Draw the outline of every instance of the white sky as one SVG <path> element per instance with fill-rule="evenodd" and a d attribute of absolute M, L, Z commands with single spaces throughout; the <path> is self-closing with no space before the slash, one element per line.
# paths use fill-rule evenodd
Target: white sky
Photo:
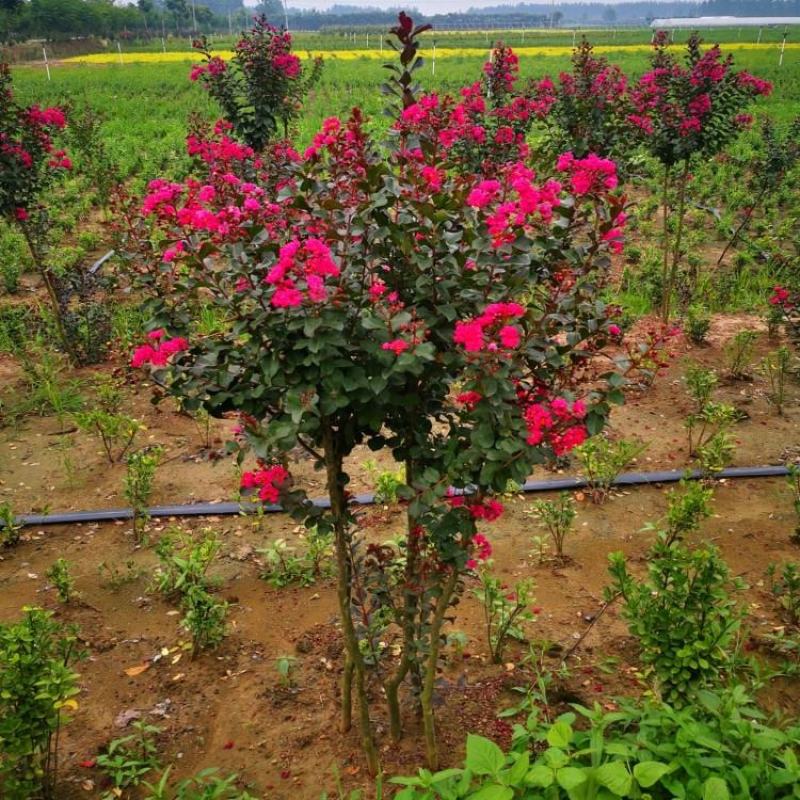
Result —
<path fill-rule="evenodd" d="M 511 0 L 505 3 L 501 0 L 410 0 L 403 2 L 396 0 L 287 0 L 287 4 L 290 8 L 313 9 L 324 10 L 335 4 L 388 8 L 414 8 L 425 14 L 445 13 L 455 11 L 465 11 L 470 8 L 500 5 L 517 5 L 520 0 Z M 598 2 L 609 2 L 613 4 L 616 0 L 594 0 Z M 256 0 L 245 0 L 245 5 L 249 5 Z M 534 2 L 540 2 L 547 3 L 549 0 L 530 0 Z"/>

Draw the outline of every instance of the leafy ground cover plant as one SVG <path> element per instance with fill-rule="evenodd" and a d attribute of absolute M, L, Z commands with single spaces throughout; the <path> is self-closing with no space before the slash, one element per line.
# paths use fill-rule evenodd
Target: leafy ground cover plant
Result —
<path fill-rule="evenodd" d="M 174 785 L 170 785 L 172 767 L 170 765 L 165 771 L 157 783 L 153 784 L 143 782 L 146 793 L 143 800 L 256 800 L 253 796 L 243 790 L 238 789 L 236 785 L 237 775 L 221 776 L 216 768 L 208 768 L 200 771 L 194 776 L 181 780 Z"/>
<path fill-rule="evenodd" d="M 69 712 L 77 708 L 78 676 L 71 667 L 81 655 L 78 648 L 76 630 L 54 621 L 52 613 L 39 608 L 25 607 L 21 621 L 0 625 L 0 788 L 6 800 L 29 800 L 33 797 L 55 798 L 59 764 L 59 730 L 69 719 Z"/>
<path fill-rule="evenodd" d="M 190 534 L 177 529 L 169 530 L 156 544 L 155 551 L 159 561 L 154 581 L 155 589 L 168 596 L 180 596 L 188 592 L 191 587 L 207 587 L 211 584 L 206 572 L 218 554 L 221 544 L 215 533 L 210 530 L 203 531 L 200 539 L 194 540 Z"/>
<path fill-rule="evenodd" d="M 575 449 L 575 454 L 581 468 L 581 475 L 586 479 L 588 491 L 593 502 L 601 504 L 606 500 L 616 479 L 647 447 L 645 443 L 626 440 L 613 441 L 603 436 L 595 436 Z"/>
<path fill-rule="evenodd" d="M 653 800 L 706 800 L 735 797 L 740 793 L 755 800 L 787 800 L 795 796 L 800 776 L 797 749 L 800 739 L 800 727 L 794 721 L 782 728 L 769 723 L 741 684 L 720 693 L 702 691 L 696 704 L 682 709 L 651 701 L 622 703 L 620 710 L 607 713 L 597 704 L 591 709 L 578 705 L 549 725 L 532 713 L 526 726 L 516 725 L 511 750 L 506 754 L 492 741 L 472 734 L 468 735 L 464 767 L 433 773 L 422 769 L 417 776 L 393 778 L 391 782 L 405 787 L 395 796 L 399 800 L 458 800 L 507 800 L 546 797 L 555 800 L 582 800 L 586 798 L 628 798 L 649 797 Z"/>
<path fill-rule="evenodd" d="M 597 158 L 559 160 L 559 180 L 539 179 L 521 160 L 524 141 L 489 142 L 487 131 L 511 110 L 485 102 L 480 83 L 457 98 L 415 94 L 411 72 L 419 45 L 412 21 L 402 14 L 394 32 L 401 63 L 390 82 L 402 104 L 387 151 L 371 140 L 358 110 L 347 120 L 329 119 L 303 155 L 276 144 L 267 170 L 251 148 L 233 141 L 222 127 L 209 139 L 189 141 L 201 170 L 197 181 L 152 183 L 144 204 L 144 221 L 129 230 L 147 230 L 147 239 L 130 248 L 139 286 L 148 298 L 152 326 L 169 331 L 135 351 L 134 364 L 154 366 L 160 382 L 190 411 L 202 405 L 212 416 L 239 415 L 239 454 L 253 453 L 260 463 L 243 474 L 243 485 L 266 503 L 280 502 L 308 527 L 333 534 L 345 652 L 341 727 L 351 727 L 353 698 L 357 699 L 361 737 L 370 770 L 377 771 L 363 634 L 355 615 L 354 572 L 368 562 L 352 559 L 359 528 L 348 502 L 345 459 L 359 443 L 388 451 L 405 471 L 406 543 L 397 591 L 375 595 L 379 602 L 393 602 L 376 616 L 396 615 L 401 653 L 384 682 L 392 736 L 402 735 L 399 693 L 408 676 L 419 678 L 420 690 L 410 696 L 421 714 L 430 764 L 437 763 L 433 694 L 446 612 L 461 590 L 461 579 L 474 565 L 478 528 L 498 517 L 503 505 L 492 498 L 512 480 L 522 484 L 533 465 L 564 454 L 601 429 L 608 412 L 610 378 L 582 389 L 583 368 L 612 338 L 610 312 L 599 299 L 608 274 L 609 253 L 620 248 L 625 215 L 613 162 Z M 314 507 L 289 475 L 286 454 L 299 445 L 325 470 L 330 509 Z M 211 303 L 229 323 L 212 335 L 194 336 L 194 308 Z M 207 270 L 207 258 L 216 258 L 222 270 Z"/>
<path fill-rule="evenodd" d="M 741 588 L 741 581 L 731 581 L 729 570 L 713 546 L 707 545 L 691 549 L 678 540 L 667 545 L 665 537 L 659 537 L 649 556 L 646 579 L 636 579 L 630 574 L 623 554 L 614 552 L 609 558 L 609 569 L 612 579 L 609 595 L 620 594 L 623 601 L 623 615 L 641 648 L 640 657 L 657 696 L 678 708 L 693 702 L 699 690 L 718 687 L 725 669 L 730 665 L 730 650 L 741 621 L 741 613 L 729 592 L 730 588 Z"/>
<path fill-rule="evenodd" d="M 505 648 L 510 638 L 521 640 L 525 638 L 522 624 L 535 618 L 530 606 L 533 598 L 533 581 L 526 578 L 515 583 L 513 587 L 508 587 L 498 577 L 492 576 L 487 565 L 480 572 L 480 586 L 472 591 L 482 604 L 487 641 L 493 663 L 502 663 Z"/>
<path fill-rule="evenodd" d="M 571 532 L 576 515 L 575 503 L 570 493 L 562 492 L 555 501 L 537 501 L 534 505 L 534 512 L 541 527 L 547 531 L 553 543 L 555 551 L 555 558 L 559 561 L 565 560 L 564 549 L 564 542 L 567 535 Z"/>
<path fill-rule="evenodd" d="M 139 720 L 132 723 L 133 733 L 110 742 L 104 752 L 97 756 L 96 762 L 98 767 L 111 780 L 112 786 L 103 796 L 104 800 L 112 800 L 123 796 L 123 792 L 127 792 L 141 784 L 143 777 L 153 770 L 159 768 L 160 764 L 157 736 L 161 732 L 159 728 Z"/>
<path fill-rule="evenodd" d="M 318 580 L 333 576 L 334 571 L 332 562 L 333 548 L 333 537 L 329 534 L 322 534 L 312 529 L 304 537 L 307 543 L 306 548 L 298 554 L 294 548 L 289 546 L 284 539 L 279 539 L 267 547 L 258 551 L 265 561 L 262 577 L 276 589 L 295 584 L 308 587 Z"/>

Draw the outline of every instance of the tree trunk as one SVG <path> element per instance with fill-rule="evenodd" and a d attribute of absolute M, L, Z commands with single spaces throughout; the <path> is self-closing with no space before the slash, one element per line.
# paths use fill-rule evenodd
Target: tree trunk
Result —
<path fill-rule="evenodd" d="M 342 690 L 342 705 L 341 728 L 346 731 L 351 725 L 351 692 L 354 683 L 359 706 L 359 726 L 362 744 L 370 775 L 375 776 L 379 771 L 379 763 L 373 737 L 366 686 L 365 668 L 352 615 L 351 591 L 352 569 L 350 554 L 351 535 L 344 486 L 341 479 L 343 470 L 343 456 L 337 440 L 336 433 L 328 420 L 324 420 L 324 452 L 328 490 L 330 496 L 337 566 L 337 593 L 346 653 Z"/>
<path fill-rule="evenodd" d="M 437 771 L 439 764 L 438 746 L 436 736 L 435 719 L 432 702 L 440 647 L 440 637 L 445 615 L 457 583 L 458 571 L 453 568 L 451 573 L 445 582 L 437 602 L 430 629 L 430 646 L 421 696 L 421 702 L 427 761 L 429 769 Z"/>

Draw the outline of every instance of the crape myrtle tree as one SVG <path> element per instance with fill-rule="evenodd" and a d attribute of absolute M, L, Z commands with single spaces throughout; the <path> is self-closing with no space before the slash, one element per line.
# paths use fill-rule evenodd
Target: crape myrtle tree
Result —
<path fill-rule="evenodd" d="M 222 125 L 206 140 L 189 142 L 198 160 L 197 176 L 178 183 L 155 181 L 145 201 L 133 266 L 150 303 L 152 334 L 134 355 L 134 366 L 152 365 L 157 381 L 186 408 L 239 417 L 239 456 L 254 455 L 258 466 L 244 473 L 242 484 L 267 502 L 279 502 L 305 525 L 334 534 L 339 609 L 344 642 L 341 727 L 348 731 L 354 704 L 369 770 L 379 769 L 370 711 L 376 681 L 384 687 L 392 737 L 402 735 L 401 691 L 421 718 L 429 764 L 438 764 L 433 705 L 434 682 L 447 612 L 458 599 L 463 579 L 492 551 L 483 528 L 503 512 L 494 495 L 602 429 L 611 401 L 619 401 L 622 376 L 599 370 L 605 345 L 620 333 L 601 298 L 612 251 L 621 248 L 625 198 L 617 193 L 614 163 L 597 157 L 561 159 L 553 177 L 537 176 L 525 165 L 523 141 L 497 155 L 489 132 L 498 121 L 494 100 L 481 106 L 471 88 L 458 99 L 417 94 L 412 83 L 420 30 L 402 13 L 394 33 L 401 62 L 387 86 L 399 113 L 388 146 L 373 142 L 357 109 L 344 121 L 331 117 L 302 156 L 284 143 L 275 143 L 263 159 Z M 390 452 L 405 469 L 406 537 L 398 549 L 366 546 L 348 492 L 347 460 L 359 445 Z M 291 477 L 291 457 L 301 450 L 326 474 L 330 508 L 315 507 Z M 225 324 L 214 334 L 199 334 L 192 320 L 199 303 L 212 304 Z M 399 656 L 372 648 L 375 629 L 398 642 Z"/>
<path fill-rule="evenodd" d="M 630 123 L 627 119 L 628 107 L 628 78 L 618 66 L 609 64 L 606 58 L 594 56 L 592 45 L 584 38 L 573 52 L 571 72 L 561 72 L 556 83 L 548 78 L 530 84 L 526 91 L 530 97 L 546 101 L 551 108 L 543 121 L 547 132 L 546 149 L 550 154 L 569 151 L 582 159 L 591 153 L 614 159 L 618 165 L 625 162 L 630 156 L 632 140 Z"/>
<path fill-rule="evenodd" d="M 9 65 L 0 61 L 0 218 L 19 228 L 24 237 L 47 292 L 61 344 L 69 353 L 69 340 L 65 333 L 62 315 L 62 305 L 57 276 L 47 262 L 46 234 L 47 228 L 47 193 L 59 175 L 73 166 L 63 150 L 56 148 L 54 138 L 67 126 L 65 112 L 59 107 L 42 108 L 37 105 L 22 106 L 15 100 Z"/>
<path fill-rule="evenodd" d="M 693 34 L 688 41 L 684 66 L 668 49 L 669 33 L 661 31 L 654 36 L 651 69 L 644 74 L 630 91 L 631 112 L 628 118 L 647 150 L 660 162 L 662 169 L 663 256 L 661 317 L 668 322 L 673 298 L 676 289 L 685 306 L 690 302 L 698 277 L 694 272 L 678 287 L 684 216 L 691 166 L 701 157 L 709 158 L 719 153 L 752 119 L 745 111 L 755 96 L 770 94 L 772 85 L 744 71 L 736 71 L 731 54 L 724 58 L 718 44 L 703 52 L 699 35 Z M 676 208 L 670 206 L 670 193 L 673 187 L 677 194 Z M 670 230 L 673 217 L 675 232 Z"/>
<path fill-rule="evenodd" d="M 292 35 L 270 24 L 264 16 L 255 16 L 253 27 L 242 35 L 235 47 L 234 56 L 229 64 L 211 53 L 210 46 L 204 36 L 192 44 L 204 58 L 204 63 L 194 66 L 190 75 L 192 81 L 200 80 L 213 98 L 218 102 L 238 138 L 257 151 L 262 151 L 268 142 L 280 135 L 288 136 L 289 126 L 299 113 L 304 98 L 319 77 L 322 66 L 322 59 L 315 59 L 309 68 L 304 69 L 298 56 L 292 52 Z"/>

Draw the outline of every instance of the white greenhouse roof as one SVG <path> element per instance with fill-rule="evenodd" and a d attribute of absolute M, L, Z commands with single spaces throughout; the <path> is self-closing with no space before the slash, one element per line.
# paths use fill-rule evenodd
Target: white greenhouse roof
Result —
<path fill-rule="evenodd" d="M 653 20 L 650 27 L 658 29 L 677 28 L 739 27 L 762 27 L 772 25 L 800 25 L 800 17 L 781 17 L 775 16 L 753 17 L 719 16 L 705 16 L 701 17 L 690 17 L 658 18 Z"/>

